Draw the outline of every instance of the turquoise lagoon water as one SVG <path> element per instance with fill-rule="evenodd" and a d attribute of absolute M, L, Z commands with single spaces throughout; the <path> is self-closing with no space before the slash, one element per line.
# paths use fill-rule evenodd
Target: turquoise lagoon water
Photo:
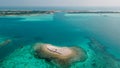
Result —
<path fill-rule="evenodd" d="M 43 60 L 34 58 L 30 52 L 31 52 L 31 46 L 36 43 L 38 42 L 47 43 L 53 44 L 59 46 L 79 46 L 83 48 L 87 53 L 88 55 L 88 59 L 84 62 L 80 62 L 74 63 L 69 67 L 72 68 L 120 68 L 120 35 L 120 26 L 120 14 L 97 14 L 91 13 L 93 14 L 88 13 L 72 14 L 65 13 L 61 12 L 52 14 L 30 15 L 12 16 L 1 16 L 0 19 L 0 41 L 1 43 L 9 39 L 11 41 L 10 43 L 0 47 L 0 57 L 1 61 L 0 64 L 0 68 L 56 68 L 55 66 L 51 66 Z"/>

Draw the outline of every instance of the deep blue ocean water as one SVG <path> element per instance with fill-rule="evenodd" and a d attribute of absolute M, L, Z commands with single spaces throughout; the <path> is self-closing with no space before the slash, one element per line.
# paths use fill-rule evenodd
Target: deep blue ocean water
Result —
<path fill-rule="evenodd" d="M 100 43 L 104 46 L 106 47 L 107 51 L 108 52 L 115 57 L 115 58 L 120 59 L 120 29 L 120 14 L 107 14 L 109 13 L 103 14 L 92 14 L 86 13 L 88 14 L 83 13 L 79 14 L 58 13 L 54 13 L 56 14 L 35 15 L 27 16 L 28 15 L 14 16 L 0 16 L 0 37 L 6 39 L 10 39 L 14 42 L 6 46 L 1 47 L 0 50 L 0 58 L 3 58 L 14 51 L 14 50 L 27 44 L 32 44 L 38 42 L 50 43 L 53 44 L 63 46 L 65 45 L 70 46 L 81 44 L 83 42 L 87 39 L 92 38 L 96 39 Z"/>

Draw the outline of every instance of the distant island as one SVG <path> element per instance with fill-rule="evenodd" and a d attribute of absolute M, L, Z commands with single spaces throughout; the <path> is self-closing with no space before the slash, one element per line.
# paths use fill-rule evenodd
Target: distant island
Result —
<path fill-rule="evenodd" d="M 63 12 L 72 14 L 73 13 L 120 13 L 120 11 L 91 11 L 89 10 L 90 11 L 83 10 L 85 11 L 81 10 L 82 11 L 78 10 L 74 11 L 76 10 L 68 10 L 70 11 L 66 10 L 67 11 L 63 10 L 65 11 L 58 10 L 54 10 L 44 11 L 36 10 L 38 11 L 34 10 L 0 10 L 0 16 L 13 15 L 27 15 L 31 14 L 29 15 L 34 14 L 52 14 L 56 12 Z"/>
<path fill-rule="evenodd" d="M 120 13 L 120 11 L 109 11 L 97 10 L 84 10 L 78 11 L 80 10 L 76 11 L 78 10 L 74 11 L 66 11 L 64 12 L 71 13 Z"/>
<path fill-rule="evenodd" d="M 0 16 L 11 15 L 28 15 L 31 14 L 29 15 L 34 14 L 51 14 L 55 12 L 53 11 L 38 11 L 26 10 L 3 10 L 5 11 L 0 11 Z"/>

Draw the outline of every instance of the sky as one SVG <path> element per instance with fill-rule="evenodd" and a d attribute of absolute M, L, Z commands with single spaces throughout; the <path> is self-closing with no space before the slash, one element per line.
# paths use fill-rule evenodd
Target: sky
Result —
<path fill-rule="evenodd" d="M 88 7 L 93 6 L 97 7 L 95 6 L 104 7 L 102 6 L 107 7 L 112 7 L 110 6 L 115 7 L 117 6 L 118 8 L 120 5 L 120 0 L 0 0 L 0 7 L 5 6 L 27 6 L 25 7 L 30 6 L 35 6 L 39 7 L 44 6 L 54 6 L 55 8 L 55 6 L 70 7 L 78 7 L 85 6 L 83 7 L 90 6 Z"/>

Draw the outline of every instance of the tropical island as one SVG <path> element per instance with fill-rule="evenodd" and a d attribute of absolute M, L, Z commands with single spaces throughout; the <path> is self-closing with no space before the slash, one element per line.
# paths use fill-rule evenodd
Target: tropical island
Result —
<path fill-rule="evenodd" d="M 25 15 L 38 14 L 51 14 L 55 12 L 53 11 L 38 11 L 26 10 L 3 10 L 1 11 L 0 12 L 0 16 L 11 15 Z"/>
<path fill-rule="evenodd" d="M 48 62 L 53 63 L 58 63 L 56 64 L 63 67 L 61 68 L 66 68 L 70 66 L 70 64 L 71 64 L 78 61 L 82 62 L 86 60 L 87 58 L 87 54 L 82 48 L 78 47 L 63 47 L 55 46 L 51 44 L 45 44 L 37 43 L 34 47 L 34 53 L 35 57 L 39 58 L 40 59 L 44 59 Z"/>
<path fill-rule="evenodd" d="M 0 16 L 13 15 L 25 15 L 38 14 L 52 14 L 56 12 L 63 12 L 72 14 L 73 13 L 120 13 L 120 11 L 95 11 L 91 10 L 93 11 L 87 10 L 68 10 L 70 11 L 66 10 L 50 10 L 46 11 L 45 9 L 45 11 L 35 10 L 0 10 Z"/>

